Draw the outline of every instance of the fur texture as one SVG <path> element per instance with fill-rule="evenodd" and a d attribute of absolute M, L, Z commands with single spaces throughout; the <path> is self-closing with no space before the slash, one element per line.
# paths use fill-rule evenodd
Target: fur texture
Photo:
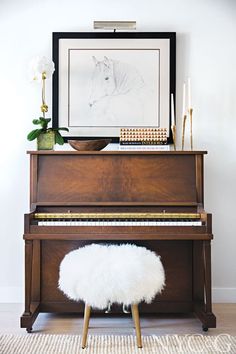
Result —
<path fill-rule="evenodd" d="M 128 244 L 118 245 L 106 245 L 92 244 L 68 253 L 62 261 L 60 266 L 59 285 L 60 290 L 69 298 L 75 300 L 81 300 L 93 307 L 103 309 L 107 307 L 108 302 L 129 305 L 133 303 L 138 303 L 142 301 L 151 302 L 157 293 L 161 292 L 164 286 L 165 280 L 164 270 L 159 256 L 143 247 Z"/>

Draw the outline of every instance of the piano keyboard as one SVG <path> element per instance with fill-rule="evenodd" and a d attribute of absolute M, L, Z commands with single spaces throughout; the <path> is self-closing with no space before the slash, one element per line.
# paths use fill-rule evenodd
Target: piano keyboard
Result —
<path fill-rule="evenodd" d="M 156 221 L 150 220 L 152 221 L 144 220 L 89 220 L 77 220 L 73 221 L 63 220 L 43 220 L 38 222 L 38 226 L 94 226 L 98 226 L 102 227 L 111 226 L 115 227 L 120 226 L 150 226 L 148 227 L 155 226 L 201 226 L 202 222 L 199 220 L 167 220 L 161 221 L 163 220 Z"/>

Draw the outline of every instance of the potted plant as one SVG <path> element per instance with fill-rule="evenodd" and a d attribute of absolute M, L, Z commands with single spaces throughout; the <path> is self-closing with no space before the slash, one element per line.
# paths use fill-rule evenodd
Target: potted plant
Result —
<path fill-rule="evenodd" d="M 64 144 L 64 140 L 59 131 L 61 130 L 68 131 L 68 128 L 49 128 L 48 125 L 52 118 L 46 118 L 45 115 L 48 111 L 48 107 L 45 101 L 45 82 L 47 78 L 51 77 L 55 69 L 54 62 L 51 60 L 49 60 L 45 57 L 40 58 L 36 57 L 31 63 L 31 70 L 34 81 L 40 81 L 42 84 L 42 101 L 41 110 L 43 117 L 39 117 L 39 119 L 34 119 L 33 124 L 41 126 L 38 128 L 33 130 L 28 134 L 27 139 L 30 141 L 37 139 L 37 150 L 52 150 L 55 143 L 62 145 Z"/>
<path fill-rule="evenodd" d="M 30 132 L 26 138 L 30 141 L 37 139 L 37 149 L 40 150 L 52 150 L 55 144 L 63 145 L 64 144 L 64 140 L 60 133 L 60 130 L 68 131 L 68 128 L 48 128 L 48 125 L 51 120 L 51 118 L 47 118 L 41 117 L 39 119 L 35 119 L 33 120 L 33 124 L 38 125 L 41 127 L 36 129 L 35 129 Z"/>

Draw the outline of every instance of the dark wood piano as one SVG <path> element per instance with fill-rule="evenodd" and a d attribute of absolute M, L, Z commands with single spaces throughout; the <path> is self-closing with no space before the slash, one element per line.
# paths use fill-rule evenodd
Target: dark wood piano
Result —
<path fill-rule="evenodd" d="M 37 316 L 40 312 L 71 313 L 82 313 L 84 305 L 68 300 L 58 289 L 58 277 L 59 265 L 64 256 L 72 250 L 93 242 L 103 242 L 112 243 L 131 242 L 158 252 L 161 256 L 166 274 L 166 288 L 151 305 L 141 304 L 140 312 L 144 314 L 171 313 L 194 313 L 200 320 L 204 330 L 216 327 L 216 319 L 212 311 L 211 288 L 211 254 L 212 226 L 211 215 L 204 212 L 204 181 L 203 177 L 204 151 L 132 152 L 109 151 L 95 152 L 59 151 L 31 151 L 30 156 L 30 213 L 25 215 L 25 228 L 24 232 L 25 248 L 25 310 L 21 318 L 21 327 L 30 332 Z M 114 311 L 121 311 L 118 307 Z"/>

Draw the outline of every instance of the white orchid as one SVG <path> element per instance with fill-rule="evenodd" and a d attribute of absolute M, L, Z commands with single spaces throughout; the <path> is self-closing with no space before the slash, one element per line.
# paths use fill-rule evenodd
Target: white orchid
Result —
<path fill-rule="evenodd" d="M 45 118 L 45 113 L 48 112 L 48 107 L 45 101 L 45 82 L 47 78 L 50 78 L 55 70 L 55 66 L 53 61 L 44 56 L 42 57 L 35 57 L 30 63 L 29 68 L 31 80 L 38 82 L 40 82 L 42 86 L 42 100 L 41 111 L 43 114 L 43 118 Z"/>
<path fill-rule="evenodd" d="M 55 70 L 55 66 L 53 61 L 44 56 L 42 57 L 36 57 L 33 59 L 32 60 L 30 64 L 30 73 L 31 79 L 33 79 L 35 81 L 41 81 L 43 76 L 44 76 L 44 79 L 49 78 L 52 76 Z"/>

